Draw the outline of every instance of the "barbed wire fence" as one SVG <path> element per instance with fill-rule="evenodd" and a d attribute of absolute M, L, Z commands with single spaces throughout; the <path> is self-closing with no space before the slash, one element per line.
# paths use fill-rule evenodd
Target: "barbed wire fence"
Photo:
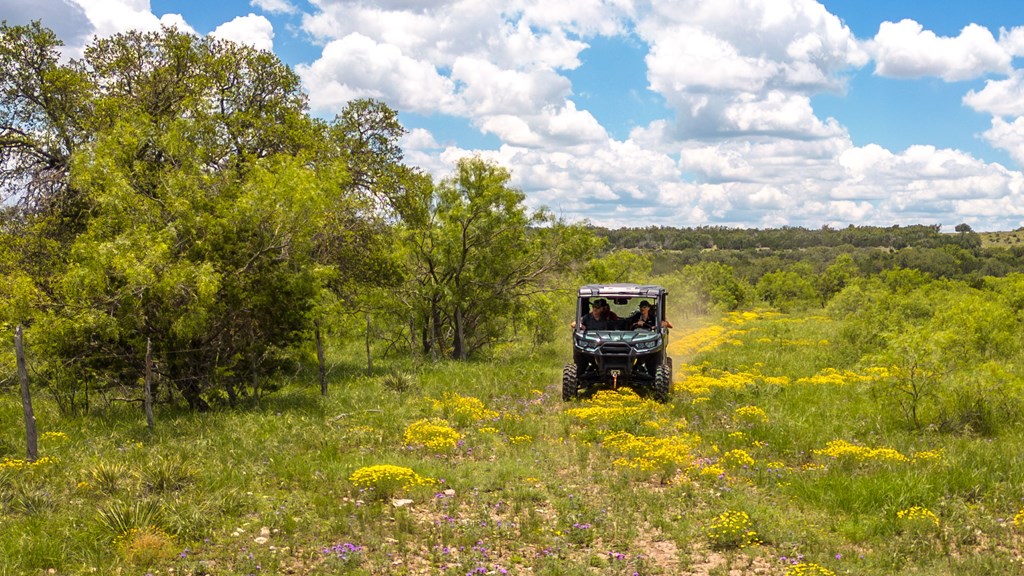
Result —
<path fill-rule="evenodd" d="M 139 403 L 148 429 L 153 430 L 156 424 L 154 410 L 156 399 L 156 385 L 158 381 L 167 391 L 166 402 L 171 402 L 176 386 L 185 383 L 206 380 L 208 376 L 196 375 L 181 376 L 174 378 L 160 370 L 152 340 L 147 337 L 144 357 L 136 352 L 83 354 L 62 361 L 56 367 L 56 372 L 83 363 L 120 360 L 128 364 L 141 364 L 142 381 L 139 390 L 141 397 L 123 396 L 105 397 L 107 401 Z M 38 457 L 38 436 L 35 413 L 32 404 L 32 390 L 39 388 L 37 382 L 42 381 L 44 386 L 51 390 L 59 409 L 72 411 L 76 410 L 74 397 L 78 392 L 77 388 L 67 394 L 72 398 L 61 400 L 57 382 L 50 379 L 53 372 L 38 371 L 30 361 L 30 354 L 26 353 L 25 329 L 19 324 L 14 331 L 14 346 L 16 369 L 14 376 L 0 380 L 0 385 L 7 387 L 15 379 L 20 387 L 22 409 L 25 423 L 26 459 L 33 463 Z M 341 365 L 329 365 L 325 358 L 323 342 L 318 325 L 315 340 L 317 351 L 317 378 L 321 395 L 326 397 L 328 377 Z M 211 346 L 160 351 L 159 356 L 164 359 L 180 355 L 215 351 Z M 127 390 L 133 387 L 120 384 L 112 385 L 109 389 Z M 86 384 L 84 390 L 86 408 L 89 404 L 88 393 L 91 386 Z"/>

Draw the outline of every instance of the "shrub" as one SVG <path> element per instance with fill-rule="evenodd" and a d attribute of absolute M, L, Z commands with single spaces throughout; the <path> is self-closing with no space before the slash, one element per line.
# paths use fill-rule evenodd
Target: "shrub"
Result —
<path fill-rule="evenodd" d="M 121 549 L 126 560 L 136 566 L 147 567 L 169 560 L 175 553 L 174 541 L 172 537 L 153 525 L 140 528 L 133 528 L 121 539 Z"/>
<path fill-rule="evenodd" d="M 404 393 L 412 390 L 415 386 L 415 380 L 410 374 L 403 372 L 394 372 L 384 376 L 382 380 L 383 387 L 396 393 Z"/>

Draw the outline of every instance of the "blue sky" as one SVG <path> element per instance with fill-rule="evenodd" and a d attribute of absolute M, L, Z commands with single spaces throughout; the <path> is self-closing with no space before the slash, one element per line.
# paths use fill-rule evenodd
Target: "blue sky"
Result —
<path fill-rule="evenodd" d="M 403 144 L 407 161 L 442 179 L 460 157 L 477 154 L 504 165 L 532 207 L 546 206 L 565 219 L 607 226 L 742 226 L 746 227 L 941 224 L 947 231 L 963 221 L 980 231 L 1024 227 L 1024 12 L 1013 2 L 834 0 L 579 0 L 569 3 L 529 0 L 0 0 L 0 17 L 14 24 L 38 18 L 64 38 L 69 58 L 77 55 L 91 36 L 169 25 L 270 49 L 300 74 L 314 114 L 332 118 L 350 98 L 378 97 L 397 110 L 408 132 Z"/>

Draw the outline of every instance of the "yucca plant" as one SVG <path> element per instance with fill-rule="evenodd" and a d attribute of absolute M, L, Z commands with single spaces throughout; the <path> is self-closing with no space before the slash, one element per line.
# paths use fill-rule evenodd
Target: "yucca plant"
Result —
<path fill-rule="evenodd" d="M 197 473 L 196 469 L 182 458 L 178 456 L 172 457 L 157 456 L 149 465 L 142 469 L 141 476 L 142 485 L 149 493 L 157 493 L 177 491 L 192 483 Z"/>
<path fill-rule="evenodd" d="M 129 481 L 134 480 L 134 473 L 129 467 L 122 463 L 118 462 L 106 462 L 102 461 L 93 466 L 89 471 L 90 483 L 98 490 L 103 493 L 110 495 L 114 495 Z"/>
<path fill-rule="evenodd" d="M 132 529 L 143 529 L 151 527 L 159 527 L 161 523 L 161 512 L 159 502 L 152 500 L 135 500 L 130 502 L 114 501 L 108 506 L 99 510 L 97 514 L 97 520 L 104 530 L 114 539 L 122 538 L 131 533 Z"/>

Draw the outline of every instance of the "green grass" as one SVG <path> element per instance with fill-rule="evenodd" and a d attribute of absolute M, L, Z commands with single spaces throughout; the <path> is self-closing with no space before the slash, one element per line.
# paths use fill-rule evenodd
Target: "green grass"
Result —
<path fill-rule="evenodd" d="M 595 406 L 601 398 L 564 404 L 560 399 L 560 369 L 568 353 L 562 343 L 534 350 L 504 350 L 500 358 L 470 363 L 376 360 L 378 373 L 367 378 L 357 366 L 355 349 L 335 348 L 329 396 L 321 398 L 315 378 L 304 373 L 258 405 L 197 415 L 161 404 L 154 432 L 134 404 L 94 405 L 89 415 L 63 418 L 43 393 L 35 397 L 40 432 L 55 432 L 39 439 L 43 464 L 0 467 L 0 575 L 56 573 L 193 574 L 497 574 L 784 574 L 792 562 L 814 562 L 838 574 L 1020 574 L 1024 532 L 1013 524 L 1024 497 L 1024 439 L 1019 426 L 1004 421 L 991 435 L 908 429 L 897 410 L 867 382 L 828 384 L 803 382 L 827 369 L 862 371 L 840 346 L 839 327 L 820 315 L 798 317 L 769 316 L 725 326 L 739 330 L 730 341 L 695 357 L 676 357 L 676 378 L 684 379 L 689 365 L 709 375 L 758 374 L 743 386 L 694 394 L 681 380 L 668 406 L 636 399 L 641 414 L 588 418 L 570 410 Z M 437 482 L 394 494 L 412 501 L 404 504 L 354 486 L 349 478 L 358 468 L 385 464 L 408 468 Z M 456 449 L 438 453 L 403 445 L 404 429 L 417 419 L 445 417 L 463 435 Z M 22 458 L 23 433 L 17 395 L 12 390 L 0 397 L 0 460 Z M 908 461 L 820 453 L 833 440 L 900 452 Z M 740 536 L 708 532 L 717 518 L 746 513 L 757 543 Z M 479 421 L 438 405 L 453 393 L 478 399 L 491 413 Z M 940 525 L 910 525 L 897 514 L 914 506 L 928 508 Z M 617 429 L 641 438 L 629 453 L 601 441 Z M 659 440 L 686 436 L 686 452 L 648 452 Z M 767 421 L 738 418 L 736 409 L 752 405 L 763 410 Z M 727 451 L 746 451 L 753 465 L 730 465 Z M 940 457 L 912 459 L 926 450 Z"/>

